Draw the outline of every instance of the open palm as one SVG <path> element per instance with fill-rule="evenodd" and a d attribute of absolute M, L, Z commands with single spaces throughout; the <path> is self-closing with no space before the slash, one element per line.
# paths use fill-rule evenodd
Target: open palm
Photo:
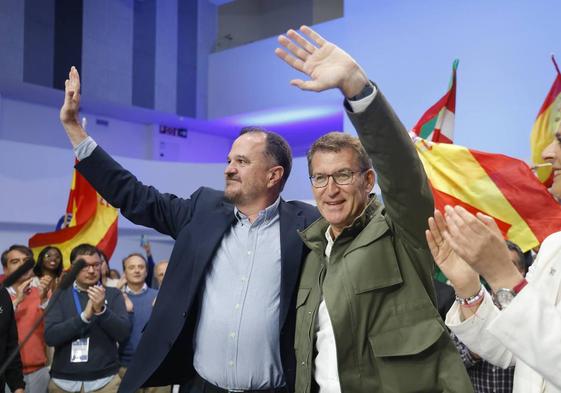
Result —
<path fill-rule="evenodd" d="M 77 70 L 73 65 L 69 73 L 69 78 L 65 82 L 65 97 L 63 106 L 61 108 L 60 115 L 60 119 L 63 124 L 77 122 L 77 117 L 80 107 L 80 77 Z"/>
<path fill-rule="evenodd" d="M 476 292 L 479 287 L 479 276 L 453 249 L 446 237 L 446 222 L 441 212 L 436 209 L 434 217 L 429 218 L 429 228 L 426 232 L 427 241 L 431 252 L 435 261 L 438 266 L 451 282 L 457 292 L 461 292 L 465 289 L 469 296 Z"/>
<path fill-rule="evenodd" d="M 293 30 L 289 30 L 286 35 L 281 35 L 278 41 L 284 48 L 276 48 L 275 54 L 292 67 L 310 77 L 310 80 L 294 79 L 290 83 L 302 89 L 318 92 L 333 88 L 340 88 L 345 94 L 351 84 L 356 83 L 361 88 L 368 82 L 367 77 L 353 58 L 339 47 L 326 40 L 317 33 L 308 27 L 304 26 L 300 29 L 304 36 Z"/>

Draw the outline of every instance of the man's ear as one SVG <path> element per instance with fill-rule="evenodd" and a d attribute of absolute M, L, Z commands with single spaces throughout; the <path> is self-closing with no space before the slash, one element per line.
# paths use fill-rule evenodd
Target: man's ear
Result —
<path fill-rule="evenodd" d="M 367 191 L 369 194 L 372 190 L 375 184 L 376 178 L 375 173 L 373 169 L 369 169 L 366 173 L 365 180 L 366 180 L 365 185 L 367 189 Z"/>
<path fill-rule="evenodd" d="M 280 166 L 275 166 L 270 169 L 268 175 L 268 184 L 267 182 L 268 187 L 272 188 L 273 187 L 277 184 L 281 182 L 284 174 L 284 169 L 283 167 L 279 165 Z"/>

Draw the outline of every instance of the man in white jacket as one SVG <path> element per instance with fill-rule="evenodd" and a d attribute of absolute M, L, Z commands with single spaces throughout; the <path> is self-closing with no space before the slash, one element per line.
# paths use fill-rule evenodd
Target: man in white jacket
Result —
<path fill-rule="evenodd" d="M 473 215 L 459 206 L 454 207 L 446 206 L 444 215 L 437 210 L 429 222 L 427 239 L 436 262 L 452 283 L 456 291 L 457 301 L 447 314 L 446 323 L 455 334 L 473 351 L 489 362 L 505 368 L 516 364 L 513 393 L 561 393 L 561 231 L 550 235 L 542 244 L 539 253 L 525 280 L 510 261 L 508 251 L 501 234 L 493 220 L 482 214 Z M 561 126 L 553 142 L 541 153 L 545 161 L 552 164 L 554 178 L 550 192 L 559 200 L 561 196 Z M 479 279 L 481 274 L 493 289 L 493 296 L 481 286 Z M 502 306 L 502 310 L 493 304 L 493 297 Z"/>

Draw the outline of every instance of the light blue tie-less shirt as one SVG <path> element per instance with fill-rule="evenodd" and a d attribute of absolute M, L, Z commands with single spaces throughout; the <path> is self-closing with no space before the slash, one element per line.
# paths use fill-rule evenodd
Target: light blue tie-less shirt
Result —
<path fill-rule="evenodd" d="M 224 236 L 207 273 L 203 292 L 200 298 L 201 307 L 194 340 L 195 349 L 194 366 L 199 375 L 209 382 L 226 389 L 263 389 L 284 386 L 284 380 L 280 352 L 280 324 L 279 319 L 281 266 L 279 208 L 280 197 L 276 202 L 261 212 L 252 224 L 238 209 L 235 209 L 236 222 Z"/>

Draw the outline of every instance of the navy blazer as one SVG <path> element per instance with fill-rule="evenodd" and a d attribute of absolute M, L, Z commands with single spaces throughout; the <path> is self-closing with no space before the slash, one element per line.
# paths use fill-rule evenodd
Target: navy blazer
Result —
<path fill-rule="evenodd" d="M 194 376 L 193 359 L 193 337 L 198 315 L 198 305 L 197 296 L 202 293 L 206 271 L 224 235 L 234 223 L 234 206 L 224 196 L 222 191 L 201 187 L 187 199 L 159 192 L 153 187 L 144 185 L 109 156 L 99 145 L 89 157 L 79 162 L 76 168 L 111 205 L 121 209 L 121 213 L 134 223 L 152 228 L 175 239 L 174 245 L 166 275 L 149 322 L 145 329 L 136 352 L 119 389 L 120 393 L 133 393 L 142 386 L 160 386 L 186 383 Z M 295 291 L 302 264 L 308 251 L 296 233 L 320 217 L 316 207 L 297 201 L 285 202 L 282 198 L 279 207 L 281 243 L 280 344 L 284 376 L 289 390 L 293 390 L 295 367 L 294 345 Z"/>

